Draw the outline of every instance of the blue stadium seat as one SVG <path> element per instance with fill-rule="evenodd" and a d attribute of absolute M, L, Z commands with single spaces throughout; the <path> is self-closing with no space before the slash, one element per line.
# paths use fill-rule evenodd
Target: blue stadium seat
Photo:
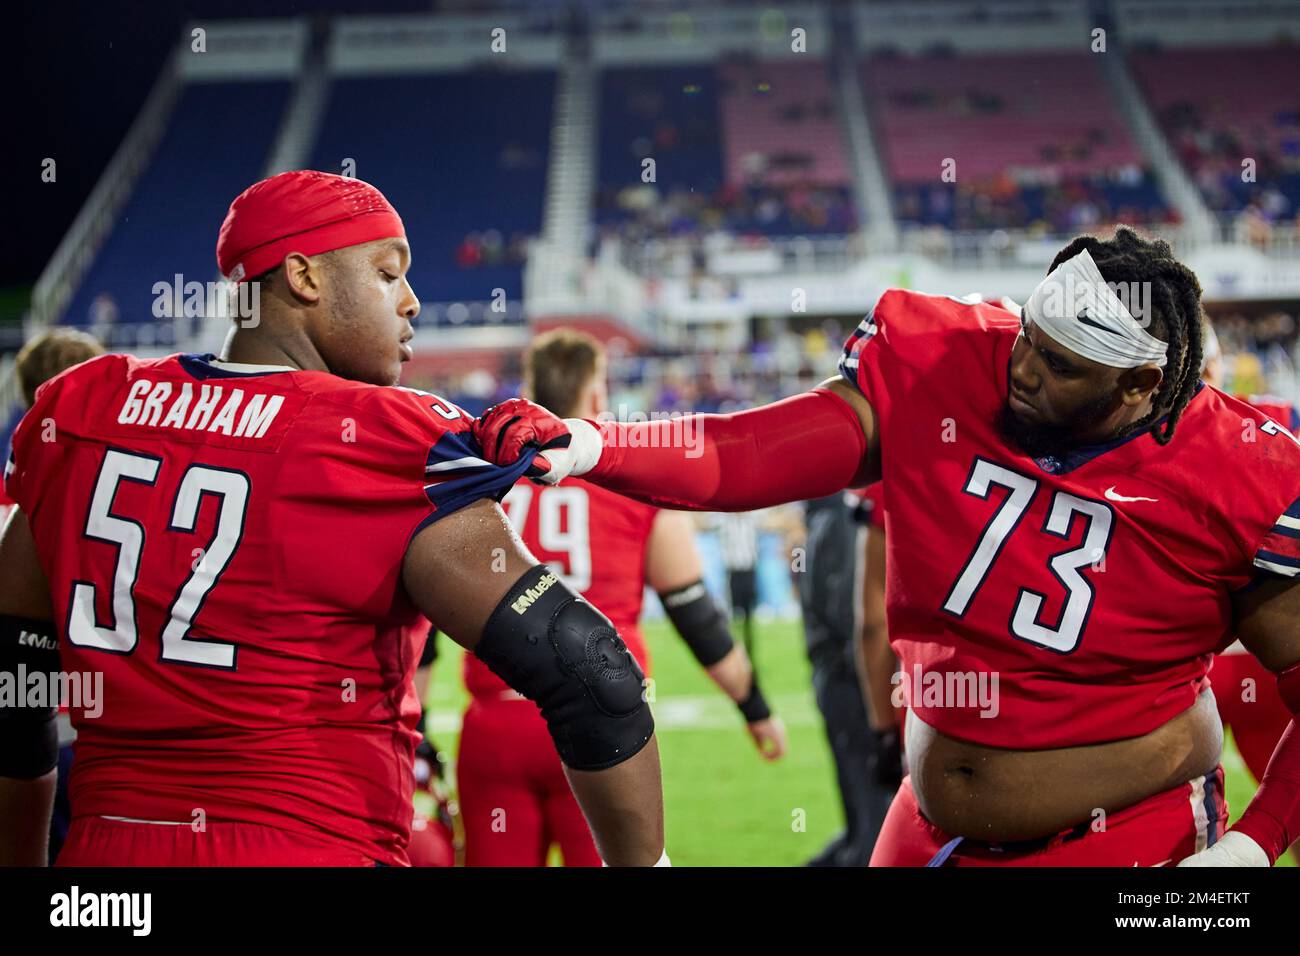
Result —
<path fill-rule="evenodd" d="M 287 101 L 289 83 L 260 81 L 191 84 L 181 93 L 167 129 L 147 169 L 142 174 L 112 230 L 64 314 L 64 323 L 84 327 L 91 323 L 91 305 L 100 293 L 113 297 L 120 324 L 153 322 L 154 282 L 172 283 L 177 272 L 187 281 L 208 282 L 218 277 L 215 250 L 217 234 L 231 199 L 262 176 Z"/>
<path fill-rule="evenodd" d="M 311 164 L 316 168 L 338 173 L 345 158 L 355 160 L 355 175 L 381 189 L 402 215 L 414 254 L 409 278 L 418 296 L 425 302 L 483 302 L 492 300 L 494 288 L 502 288 L 509 299 L 522 298 L 522 263 L 518 258 L 466 268 L 458 264 L 457 251 L 468 235 L 496 230 L 504 247 L 541 231 L 555 77 L 553 72 L 484 72 L 341 79 L 334 82 Z"/>
<path fill-rule="evenodd" d="M 598 181 L 603 201 L 597 211 L 598 222 L 619 221 L 627 216 L 608 201 L 622 189 L 641 184 L 642 162 L 647 157 L 656 159 L 656 184 L 661 194 L 680 189 L 711 195 L 723 184 L 723 155 L 718 104 L 718 85 L 712 65 L 681 67 L 611 69 L 604 72 L 601 82 L 598 170 Z"/>

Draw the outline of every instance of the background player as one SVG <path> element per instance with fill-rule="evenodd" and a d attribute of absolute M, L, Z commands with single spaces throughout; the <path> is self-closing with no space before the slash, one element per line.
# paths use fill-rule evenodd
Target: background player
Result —
<path fill-rule="evenodd" d="M 416 703 L 411 677 L 420 651 L 413 626 L 421 612 L 546 708 L 551 733 L 606 862 L 624 864 L 664 863 L 658 759 L 638 668 L 606 620 L 522 551 L 493 499 L 522 472 L 484 463 L 462 412 L 432 395 L 395 388 L 420 304 L 405 277 L 411 259 L 400 217 L 378 190 L 358 180 L 311 171 L 282 174 L 255 184 L 233 201 L 217 241 L 217 261 L 230 282 L 259 281 L 261 321 L 232 328 L 223 357 L 182 355 L 151 361 L 109 354 L 47 382 L 16 434 L 5 481 L 19 506 L 0 539 L 0 648 L 4 664 L 53 671 L 56 633 L 64 671 L 102 675 L 103 697 L 96 709 L 74 702 L 72 718 L 80 733 L 72 781 L 73 822 L 60 864 L 403 864 L 410 831 Z M 44 863 L 44 831 L 54 753 L 48 712 L 21 705 L 0 710 L 0 863 Z"/>
<path fill-rule="evenodd" d="M 533 466 L 550 481 L 571 473 L 657 503 L 706 509 L 751 509 L 880 478 L 910 490 L 887 509 L 890 637 L 902 660 L 908 706 L 907 749 L 910 773 L 890 811 L 872 863 L 890 865 L 1166 865 L 1270 865 L 1300 834 L 1300 737 L 1292 721 L 1242 819 L 1224 835 L 1219 723 L 1206 678 L 1209 657 L 1235 634 L 1274 673 L 1287 708 L 1300 713 L 1300 446 L 1253 408 L 1200 385 L 1202 325 L 1199 282 L 1162 241 L 1150 242 L 1121 227 L 1110 241 L 1082 236 L 1063 248 L 1017 319 L 999 307 L 896 290 L 885 292 L 844 348 L 840 380 L 771 406 L 692 422 L 706 437 L 703 455 L 685 457 L 662 425 L 564 422 L 516 400 L 483 417 L 475 431 L 500 461 L 511 461 L 524 442 L 552 450 Z M 970 702 L 964 688 L 997 676 L 996 692 Z M 1241 441 L 1243 418 L 1261 429 L 1261 441 Z"/>
<path fill-rule="evenodd" d="M 1248 770 L 1257 782 L 1262 778 L 1271 756 L 1292 718 L 1268 669 L 1239 640 L 1235 640 L 1215 657 L 1211 674 L 1219 716 L 1224 726 L 1232 731 L 1234 742 Z M 1275 396 L 1237 395 L 1295 436 L 1300 421 L 1293 404 Z M 1206 322 L 1202 379 L 1219 390 L 1224 387 L 1223 358 L 1218 338 L 1211 324 Z"/>
<path fill-rule="evenodd" d="M 407 852 L 413 866 L 441 867 L 454 865 L 456 860 L 455 826 L 453 818 L 454 805 L 447 792 L 445 764 L 441 753 L 428 734 L 426 701 L 427 691 L 438 652 L 438 634 L 426 619 L 421 618 L 416 627 L 424 642 L 414 678 L 416 697 L 420 705 L 420 713 L 416 726 L 418 736 L 414 762 L 414 781 L 416 793 L 411 841 Z"/>
<path fill-rule="evenodd" d="M 43 383 L 66 369 L 104 353 L 104 347 L 89 334 L 73 329 L 52 329 L 35 337 L 20 350 L 16 359 L 16 372 L 21 390 L 24 410 L 34 405 L 36 391 Z M 76 735 L 65 708 L 60 708 L 57 717 L 58 757 L 57 780 L 49 830 L 48 860 L 51 864 L 61 848 L 71 820 L 68 792 L 68 778 L 73 757 L 73 745 Z M 0 488 L 0 528 L 14 504 Z"/>
<path fill-rule="evenodd" d="M 726 572 L 729 606 L 733 620 L 739 619 L 745 652 L 753 659 L 756 655 L 755 644 L 756 611 L 758 603 L 758 580 L 759 536 L 762 517 L 754 511 L 716 514 L 707 525 L 717 532 L 723 566 Z"/>
<path fill-rule="evenodd" d="M 37 388 L 51 377 L 66 369 L 103 353 L 103 346 L 89 334 L 73 329 L 60 328 L 47 331 L 35 337 L 25 344 L 16 357 L 16 372 L 22 396 L 23 410 L 30 409 L 34 402 Z M 0 528 L 14 503 L 0 486 Z"/>
<path fill-rule="evenodd" d="M 703 584 L 703 571 L 688 514 L 660 510 L 573 478 L 551 488 L 518 483 L 502 503 L 531 554 L 560 571 L 567 583 L 607 614 L 646 674 L 651 672 L 649 650 L 638 626 L 646 585 L 657 592 L 673 625 L 711 678 L 739 706 L 749 733 L 765 759 L 777 760 L 786 750 L 785 728 L 770 712 L 759 689 L 745 648 L 733 642 L 726 620 Z M 465 655 L 464 678 L 472 697 L 462 727 L 457 777 L 468 866 L 543 866 L 553 843 L 559 846 L 566 866 L 597 866 L 601 860 L 545 734 L 545 725 L 535 705 L 516 694 L 472 655 Z M 563 328 L 539 336 L 525 355 L 526 393 L 558 415 L 596 416 L 607 409 L 605 357 L 599 342 L 584 334 Z"/>
<path fill-rule="evenodd" d="M 871 508 L 857 494 L 841 492 L 805 503 L 806 567 L 797 577 L 805 638 L 815 697 L 835 765 L 837 787 L 846 823 L 845 829 L 807 863 L 813 866 L 866 866 L 898 782 L 880 782 L 881 760 L 890 761 L 890 755 L 880 750 L 890 734 L 897 741 L 897 728 L 891 723 L 882 735 L 870 724 L 866 683 L 859 676 L 861 626 L 856 625 L 865 531 Z M 891 667 L 885 674 L 884 704 L 889 704 Z M 892 763 L 897 764 L 897 743 L 892 748 Z"/>

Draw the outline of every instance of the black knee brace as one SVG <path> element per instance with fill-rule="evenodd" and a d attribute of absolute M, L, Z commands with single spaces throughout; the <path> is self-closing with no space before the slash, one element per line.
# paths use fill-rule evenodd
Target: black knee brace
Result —
<path fill-rule="evenodd" d="M 653 720 L 643 695 L 644 674 L 608 619 L 568 589 L 549 568 L 538 565 L 523 575 L 492 614 L 474 653 L 514 689 L 539 705 L 561 759 L 575 770 L 601 770 L 615 765 L 638 753 L 653 734 Z"/>

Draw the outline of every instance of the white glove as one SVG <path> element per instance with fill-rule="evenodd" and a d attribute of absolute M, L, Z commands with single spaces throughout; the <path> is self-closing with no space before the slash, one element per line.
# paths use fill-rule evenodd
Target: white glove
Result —
<path fill-rule="evenodd" d="M 1267 853 L 1248 835 L 1230 829 L 1212 846 L 1188 857 L 1176 865 L 1180 867 L 1267 867 L 1271 866 Z"/>

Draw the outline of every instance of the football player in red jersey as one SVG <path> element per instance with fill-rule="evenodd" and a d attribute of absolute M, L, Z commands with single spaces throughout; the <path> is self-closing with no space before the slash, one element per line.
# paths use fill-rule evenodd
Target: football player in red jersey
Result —
<path fill-rule="evenodd" d="M 32 407 L 38 387 L 66 369 L 104 353 L 103 345 L 92 336 L 79 330 L 67 328 L 54 328 L 38 335 L 25 344 L 16 357 L 15 372 L 21 392 L 24 411 Z M 47 859 L 52 862 L 61 848 L 69 826 L 71 817 L 68 802 L 68 775 L 71 765 L 75 735 L 66 708 L 60 708 L 56 722 L 58 757 L 54 795 L 48 829 L 49 841 Z M 0 529 L 15 505 L 0 488 Z M 39 795 L 44 784 L 38 784 L 32 796 Z M 37 825 L 38 816 L 28 818 L 33 825 Z M 45 806 L 42 796 L 41 809 Z"/>
<path fill-rule="evenodd" d="M 74 819 L 59 864 L 404 865 L 411 824 L 418 619 L 420 612 L 544 708 L 554 743 L 605 860 L 612 865 L 664 864 L 659 764 L 639 668 L 605 618 L 523 551 L 496 502 L 524 469 L 485 463 L 464 412 L 433 395 L 395 387 L 420 305 L 405 276 L 412 260 L 401 218 L 376 188 L 354 179 L 302 170 L 255 183 L 232 202 L 217 242 L 217 261 L 231 283 L 259 280 L 260 309 L 232 330 L 222 356 L 176 355 L 153 361 L 108 354 L 48 381 L 16 434 L 5 482 L 18 507 L 0 540 L 0 666 L 76 674 L 103 692 L 71 706 L 79 737 L 71 784 Z M 0 862 L 42 863 L 45 839 L 30 824 L 46 801 L 52 756 L 49 713 L 33 705 L 0 710 Z"/>
<path fill-rule="evenodd" d="M 1225 728 L 1231 729 L 1236 746 L 1247 768 L 1256 781 L 1260 780 L 1276 747 L 1292 718 L 1269 671 L 1240 641 L 1236 640 L 1215 657 L 1211 674 L 1219 716 Z M 1238 396 L 1295 436 L 1300 419 L 1292 403 L 1275 396 Z M 1209 385 L 1222 389 L 1224 384 L 1222 351 L 1212 325 L 1207 321 L 1202 377 Z M 1254 423 L 1246 418 L 1242 428 L 1253 428 Z"/>
<path fill-rule="evenodd" d="M 634 501 L 578 479 L 568 479 L 551 488 L 517 484 L 502 502 L 530 553 L 560 571 L 565 581 L 608 615 L 644 671 L 650 673 L 649 652 L 638 625 L 646 585 L 658 592 L 670 620 L 712 679 L 739 707 L 750 735 L 767 760 L 779 759 L 786 749 L 785 729 L 765 704 L 744 647 L 734 643 L 726 619 L 705 588 L 689 516 Z M 472 697 L 463 722 L 457 773 L 459 800 L 465 835 L 465 859 L 468 866 L 544 866 L 552 843 L 558 845 L 566 866 L 599 866 L 600 859 L 580 811 L 564 783 L 562 769 L 546 739 L 545 726 L 535 705 L 521 698 L 473 656 L 465 656 L 464 679 Z M 558 415 L 595 417 L 607 410 L 604 350 L 590 336 L 564 328 L 540 335 L 525 355 L 526 394 Z"/>
<path fill-rule="evenodd" d="M 546 481 L 572 474 L 654 503 L 685 508 L 748 509 L 822 495 L 880 478 L 909 494 L 891 496 L 887 513 L 889 635 L 906 677 L 908 776 L 891 808 L 872 861 L 879 865 L 1270 865 L 1300 834 L 1300 734 L 1293 719 L 1243 817 L 1227 833 L 1220 768 L 1221 728 L 1206 675 L 1211 656 L 1237 635 L 1274 675 L 1291 714 L 1300 712 L 1300 447 L 1256 409 L 1201 384 L 1202 321 L 1199 282 L 1165 244 L 1121 227 L 1110 240 L 1082 236 L 1063 248 L 1017 319 L 1001 307 L 897 290 L 885 291 L 845 347 L 840 379 L 768 407 L 685 422 L 703 440 L 686 455 L 664 422 L 634 425 L 562 420 L 516 399 L 484 415 L 474 430 L 496 461 L 511 462 L 525 445 L 546 451 L 531 467 Z M 1243 441 L 1242 419 L 1256 424 L 1257 441 Z"/>
<path fill-rule="evenodd" d="M 417 797 L 408 854 L 412 867 L 446 867 L 455 865 L 457 852 L 453 811 L 455 807 L 446 788 L 444 761 L 438 749 L 427 733 L 427 710 L 424 705 L 438 651 L 437 633 L 423 617 L 416 625 L 424 643 L 414 678 L 416 697 L 421 709 L 416 726 L 418 738 L 415 751 L 414 778 Z M 425 803 L 432 812 L 431 816 L 421 804 Z"/>
<path fill-rule="evenodd" d="M 105 349 L 95 338 L 80 330 L 65 328 L 56 328 L 38 335 L 24 345 L 16 357 L 15 370 L 22 396 L 22 407 L 29 410 L 34 403 L 36 389 L 51 377 L 66 369 L 103 353 Z M 0 486 L 0 527 L 15 504 Z"/>

